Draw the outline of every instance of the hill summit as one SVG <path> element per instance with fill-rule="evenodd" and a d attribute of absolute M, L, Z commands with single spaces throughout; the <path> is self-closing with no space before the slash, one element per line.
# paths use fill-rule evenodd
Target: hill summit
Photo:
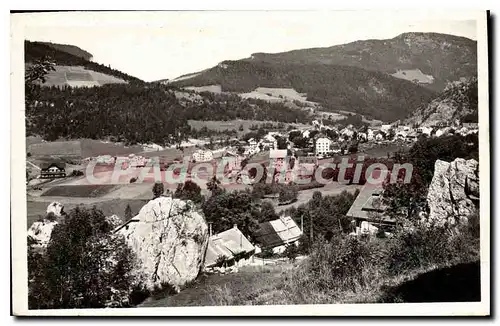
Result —
<path fill-rule="evenodd" d="M 448 83 L 456 81 L 463 77 L 471 77 L 477 75 L 477 42 L 467 38 L 451 35 L 435 33 L 420 33 L 412 32 L 401 34 L 391 39 L 379 40 L 362 40 L 340 45 L 322 48 L 311 48 L 272 54 L 268 53 L 255 53 L 247 60 L 274 63 L 316 64 L 353 66 L 369 70 L 383 72 L 398 78 L 409 80 L 436 91 L 440 92 L 444 90 Z"/>

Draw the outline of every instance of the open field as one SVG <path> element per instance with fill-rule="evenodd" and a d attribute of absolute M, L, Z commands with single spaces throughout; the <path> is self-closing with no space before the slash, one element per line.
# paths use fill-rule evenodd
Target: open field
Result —
<path fill-rule="evenodd" d="M 185 89 L 190 90 L 197 92 L 207 92 L 218 93 L 222 93 L 222 89 L 221 85 L 207 85 L 205 86 L 196 86 L 184 87 Z"/>
<path fill-rule="evenodd" d="M 125 223 L 125 218 L 124 213 L 127 205 L 130 205 L 133 215 L 136 215 L 139 211 L 148 201 L 143 199 L 107 199 L 75 198 L 61 197 L 63 198 L 51 197 L 49 201 L 47 198 L 40 197 L 35 200 L 28 198 L 27 205 L 27 226 L 28 228 L 41 217 L 45 216 L 47 207 L 52 201 L 57 201 L 64 205 L 64 210 L 68 212 L 75 207 L 80 206 L 87 208 L 91 208 L 94 206 L 98 209 L 102 210 L 105 216 L 109 216 L 115 214 L 121 218 Z"/>
<path fill-rule="evenodd" d="M 65 66 L 57 65 L 55 67 L 55 71 L 50 71 L 46 77 L 46 82 L 42 85 L 47 86 L 56 86 L 61 87 L 65 86 L 78 87 L 86 87 L 101 86 L 107 84 L 127 83 L 125 80 L 106 74 L 89 70 L 81 66 Z"/>
<path fill-rule="evenodd" d="M 362 117 L 362 121 L 367 123 L 372 126 L 379 126 L 384 123 L 382 120 L 373 119 L 369 119 L 367 118 L 363 115 L 361 115 Z M 342 110 L 338 110 L 339 113 L 349 115 L 355 114 L 357 113 L 353 112 Z"/>
<path fill-rule="evenodd" d="M 317 105 L 315 102 L 307 101 L 307 94 L 302 93 L 298 93 L 295 89 L 291 88 L 277 88 L 259 87 L 251 92 L 237 94 L 243 98 L 253 98 L 273 102 L 297 101 L 303 104 L 308 105 L 313 107 Z"/>
<path fill-rule="evenodd" d="M 359 154 L 362 153 L 368 157 L 379 158 L 387 158 L 388 154 L 391 156 L 396 152 L 403 150 L 407 150 L 411 145 L 406 144 L 402 143 L 383 143 L 374 145 L 367 149 L 363 149 L 363 146 L 360 146 L 360 150 Z"/>
<path fill-rule="evenodd" d="M 240 136 L 250 131 L 250 126 L 255 125 L 261 125 L 267 123 L 272 123 L 276 125 L 278 124 L 278 122 L 270 121 L 246 120 L 239 120 L 217 121 L 188 120 L 188 124 L 194 129 L 199 130 L 206 126 L 210 130 L 222 131 L 229 130 L 233 130 L 237 131 Z M 307 127 L 307 125 L 299 123 L 284 123 L 285 128 L 291 125 L 295 128 L 300 129 Z M 243 126 L 243 131 L 239 130 L 240 126 Z"/>
<path fill-rule="evenodd" d="M 347 191 L 353 194 L 356 190 L 360 189 L 364 186 L 355 184 L 348 185 L 344 185 L 337 182 L 330 182 L 323 187 L 304 190 L 298 191 L 297 201 L 287 205 L 278 205 L 278 201 L 272 201 L 274 207 L 277 213 L 278 213 L 292 207 L 297 207 L 302 204 L 305 204 L 311 200 L 313 195 L 315 191 L 320 191 L 323 196 L 333 196 L 338 195 L 344 191 Z"/>
<path fill-rule="evenodd" d="M 133 153 L 138 153 L 143 151 L 142 147 L 137 145 L 133 146 L 126 146 L 122 144 L 90 139 L 69 140 L 65 141 L 43 142 L 37 137 L 30 137 L 29 142 L 27 139 L 27 152 L 31 154 L 34 157 L 48 157 L 52 156 L 63 157 L 80 158 L 93 157 L 101 155 L 127 155 Z"/>
<path fill-rule="evenodd" d="M 109 192 L 117 186 L 113 185 L 59 185 L 50 188 L 44 192 L 41 196 L 56 196 L 79 197 L 90 197 L 88 198 L 100 197 Z"/>

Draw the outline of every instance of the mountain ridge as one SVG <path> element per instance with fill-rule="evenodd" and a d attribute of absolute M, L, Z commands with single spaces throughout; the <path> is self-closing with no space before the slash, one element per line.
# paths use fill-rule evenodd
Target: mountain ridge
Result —
<path fill-rule="evenodd" d="M 274 53 L 258 52 L 243 60 L 250 60 L 280 63 L 285 61 L 289 63 L 319 63 L 337 65 L 357 66 L 364 69 L 380 71 L 390 74 L 396 73 L 400 70 L 412 70 L 417 69 L 427 75 L 432 75 L 435 82 L 423 86 L 439 92 L 443 91 L 448 83 L 458 80 L 462 77 L 471 77 L 477 75 L 477 42 L 467 38 L 448 34 L 415 32 L 407 32 L 390 39 L 380 39 L 358 40 L 353 42 L 327 47 L 322 47 L 303 49 Z"/>
<path fill-rule="evenodd" d="M 297 92 L 307 94 L 307 101 L 320 103 L 326 111 L 337 111 L 341 110 L 357 113 L 385 121 L 394 121 L 406 117 L 410 108 L 416 107 L 435 97 L 436 93 L 431 90 L 377 71 L 369 71 L 358 67 L 315 64 L 276 64 L 265 62 L 257 62 L 241 60 L 234 61 L 224 61 L 212 68 L 197 74 L 191 78 L 168 82 L 169 84 L 179 87 L 215 85 L 221 85 L 222 91 L 243 93 L 250 92 L 259 87 L 294 88 Z"/>

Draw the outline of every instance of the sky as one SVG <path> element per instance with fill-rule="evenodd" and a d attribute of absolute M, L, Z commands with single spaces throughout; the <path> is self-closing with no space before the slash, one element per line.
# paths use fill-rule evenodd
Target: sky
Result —
<path fill-rule="evenodd" d="M 17 14 L 24 29 L 24 38 L 33 41 L 44 41 L 75 45 L 93 54 L 93 60 L 147 81 L 173 78 L 212 67 L 225 60 L 235 60 L 245 58 L 256 52 L 272 53 L 312 47 L 327 47 L 359 40 L 392 38 L 404 32 L 433 32 L 457 35 L 477 40 L 476 12 L 442 12 L 434 11 L 277 11 L 204 11 L 122 12 L 84 12 Z"/>

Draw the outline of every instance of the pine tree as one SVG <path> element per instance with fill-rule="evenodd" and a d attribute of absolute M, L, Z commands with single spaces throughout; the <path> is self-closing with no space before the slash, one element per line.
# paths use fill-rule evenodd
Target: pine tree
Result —
<path fill-rule="evenodd" d="M 163 183 L 157 182 L 153 187 L 152 192 L 153 190 L 153 199 L 155 199 L 161 196 L 164 192 L 164 187 Z"/>
<path fill-rule="evenodd" d="M 130 204 L 127 204 L 125 211 L 125 216 L 126 220 L 130 220 L 133 216 L 133 214 L 132 210 L 130 206 Z"/>

